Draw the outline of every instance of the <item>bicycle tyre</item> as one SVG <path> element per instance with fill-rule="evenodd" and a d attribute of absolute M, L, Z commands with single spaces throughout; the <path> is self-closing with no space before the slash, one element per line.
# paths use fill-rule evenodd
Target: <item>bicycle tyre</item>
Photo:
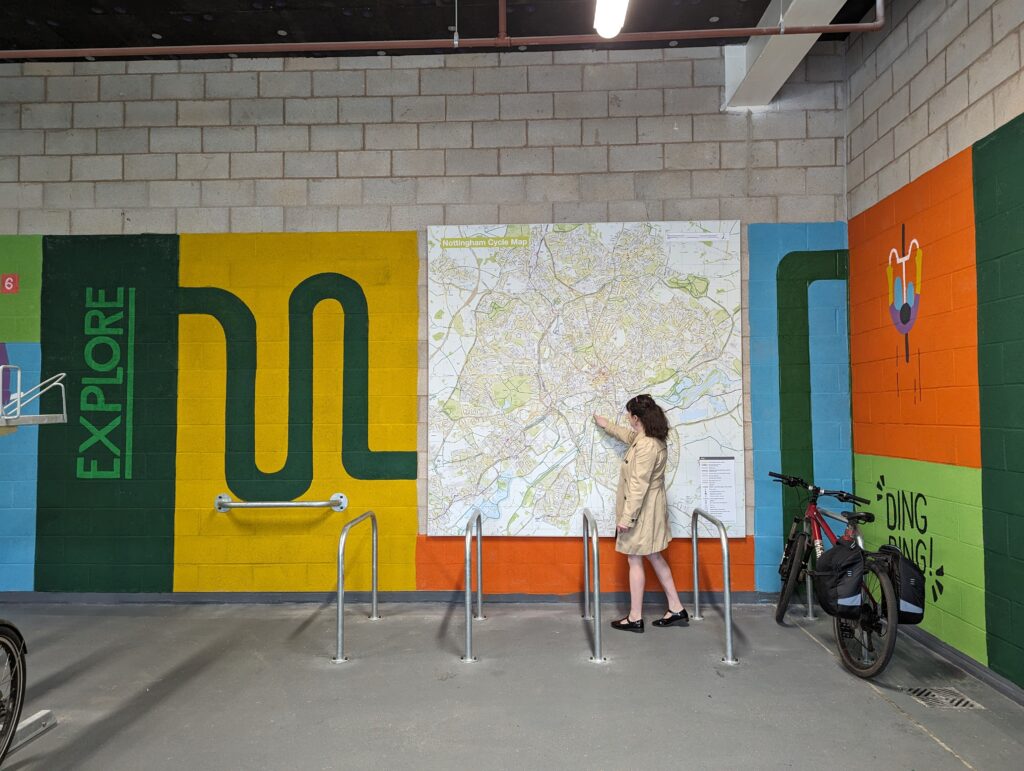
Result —
<path fill-rule="evenodd" d="M 890 662 L 895 646 L 898 627 L 898 604 L 894 588 L 888 573 L 883 566 L 871 560 L 865 566 L 865 572 L 862 584 L 862 605 L 861 618 L 852 620 L 833 617 L 834 632 L 842 663 L 848 671 L 861 678 L 871 678 L 882 672 Z M 874 586 L 876 579 L 878 586 Z"/>
<path fill-rule="evenodd" d="M 26 675 L 26 665 L 23 639 L 15 628 L 7 624 L 0 624 L 0 765 L 6 756 L 13 741 L 21 714 L 25 695 Z"/>
<path fill-rule="evenodd" d="M 782 625 L 787 610 L 803 569 L 808 542 L 808 534 L 800 532 L 789 542 L 783 557 L 783 568 L 779 571 L 784 574 L 782 588 L 775 612 L 775 622 Z M 786 565 L 788 559 L 788 568 Z"/>

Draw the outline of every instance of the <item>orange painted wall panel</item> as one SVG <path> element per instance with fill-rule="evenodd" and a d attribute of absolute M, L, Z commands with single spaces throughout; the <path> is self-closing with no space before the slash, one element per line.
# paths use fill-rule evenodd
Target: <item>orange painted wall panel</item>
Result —
<path fill-rule="evenodd" d="M 559 595 L 579 593 L 583 588 L 582 557 L 582 538 L 518 538 L 503 537 L 483 539 L 484 591 L 487 595 L 509 593 Z M 439 591 L 464 589 L 464 538 L 421 536 L 416 544 L 417 589 Z M 733 591 L 754 591 L 754 538 L 750 537 L 730 540 L 731 582 Z M 628 592 L 627 559 L 614 551 L 614 542 L 610 537 L 599 540 L 602 592 Z M 698 543 L 702 590 L 723 591 L 721 547 L 717 539 L 701 539 Z M 690 540 L 674 539 L 665 554 L 672 568 L 679 591 L 692 591 L 692 561 Z M 660 591 L 660 586 L 648 566 L 647 591 Z"/>
<path fill-rule="evenodd" d="M 850 315 L 854 453 L 980 467 L 980 422 L 977 359 L 977 309 L 973 191 L 971 151 L 966 149 L 850 221 Z M 911 254 L 906 263 L 908 286 L 912 280 L 919 296 L 916 316 L 906 336 L 891 317 L 887 268 L 893 247 L 900 256 Z M 909 249 L 913 239 L 920 245 L 921 279 L 917 282 L 916 250 Z M 902 280 L 902 267 L 893 262 L 893 276 Z M 897 306 L 903 305 L 901 296 L 895 296 Z"/>

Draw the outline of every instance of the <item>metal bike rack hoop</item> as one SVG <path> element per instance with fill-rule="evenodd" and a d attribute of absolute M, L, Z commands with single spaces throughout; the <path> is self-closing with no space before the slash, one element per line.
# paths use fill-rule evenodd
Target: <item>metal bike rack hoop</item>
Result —
<path fill-rule="evenodd" d="M 593 619 L 594 627 L 594 655 L 589 659 L 597 664 L 606 661 L 602 655 L 600 588 L 600 571 L 598 529 L 596 520 L 592 512 L 588 509 L 583 509 L 583 556 L 584 578 L 584 611 L 583 618 L 588 620 Z M 590 579 L 590 554 L 591 550 L 593 562 L 593 584 Z M 591 616 L 591 592 L 593 596 L 593 616 Z"/>
<path fill-rule="evenodd" d="M 339 538 L 338 555 L 337 624 L 337 647 L 336 656 L 332 659 L 332 663 L 342 663 L 348 660 L 344 653 L 344 604 L 345 600 L 344 577 L 344 562 L 346 542 L 350 529 L 369 518 L 371 525 L 372 553 L 371 558 L 372 587 L 371 598 L 371 620 L 377 620 L 381 618 L 378 613 L 378 531 L 376 517 L 374 511 L 368 511 L 347 523 L 342 530 Z"/>
<path fill-rule="evenodd" d="M 470 517 L 465 530 L 465 617 L 466 621 L 465 646 L 465 654 L 461 660 L 467 663 L 478 661 L 473 655 L 472 642 L 472 619 L 482 620 L 486 617 L 482 613 L 482 514 L 479 510 Z M 476 527 L 476 541 L 477 613 L 475 618 L 472 614 L 471 561 L 471 548 L 472 534 L 474 523 Z"/>
<path fill-rule="evenodd" d="M 694 582 L 694 620 L 704 620 L 700 613 L 700 597 L 698 563 L 698 518 L 704 518 L 716 526 L 719 532 L 723 558 L 726 636 L 726 653 L 721 662 L 734 666 L 738 661 L 733 654 L 732 607 L 731 598 L 729 548 L 726 527 L 721 521 L 699 508 L 695 508 L 692 513 L 691 524 L 691 537 L 693 560 Z"/>
<path fill-rule="evenodd" d="M 226 513 L 233 509 L 286 508 L 330 508 L 337 512 L 344 512 L 348 506 L 348 500 L 346 495 L 342 493 L 333 493 L 328 501 L 234 501 L 229 494 L 223 493 L 215 496 L 215 509 L 220 513 Z"/>
<path fill-rule="evenodd" d="M 806 611 L 804 618 L 810 621 L 817 620 L 818 616 L 815 613 L 814 609 L 813 586 L 813 580 L 809 566 L 805 573 Z M 813 544 L 811 541 L 811 534 L 806 518 L 803 523 L 803 532 L 808 536 L 805 547 L 813 549 Z M 810 564 L 810 555 L 807 555 L 808 563 L 808 567 Z"/>

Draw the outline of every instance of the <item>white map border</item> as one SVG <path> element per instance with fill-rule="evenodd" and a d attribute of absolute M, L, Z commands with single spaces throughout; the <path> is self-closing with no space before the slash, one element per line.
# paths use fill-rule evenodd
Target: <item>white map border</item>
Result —
<path fill-rule="evenodd" d="M 617 472 L 624 446 L 587 423 L 590 407 L 600 403 L 598 413 L 621 419 L 621 403 L 638 390 L 651 392 L 668 411 L 673 428 L 670 440 L 669 502 L 673 536 L 689 537 L 691 507 L 700 504 L 699 456 L 734 456 L 736 460 L 736 513 L 726 521 L 730 537 L 745 536 L 745 497 L 743 435 L 742 350 L 742 315 L 740 309 L 740 223 L 736 221 L 439 226 L 428 228 L 428 535 L 462 535 L 470 511 L 482 510 L 485 534 L 492 535 L 578 536 L 582 528 L 582 504 L 519 529 L 508 528 L 506 501 L 518 498 L 517 510 L 522 510 L 530 487 L 517 475 L 492 475 L 486 487 L 494 492 L 487 501 L 479 496 L 459 502 L 443 500 L 452 478 L 449 472 L 460 459 L 445 446 L 447 438 L 439 430 L 440 425 L 453 426 L 449 411 L 462 408 L 459 399 L 452 400 L 460 376 L 447 363 L 454 356 L 473 350 L 477 305 L 470 309 L 465 298 L 453 316 L 450 302 L 480 288 L 481 280 L 493 282 L 483 291 L 492 292 L 503 271 L 496 257 L 530 268 L 537 240 L 583 228 L 592 234 L 624 234 L 640 228 L 664 233 L 665 267 L 679 274 L 707 278 L 697 269 L 694 246 L 705 248 L 700 260 L 713 253 L 710 263 L 716 266 L 705 287 L 702 280 L 688 303 L 714 302 L 712 298 L 699 296 L 700 287 L 708 294 L 727 295 L 731 330 L 722 352 L 735 366 L 735 376 L 721 387 L 727 390 L 706 396 L 719 399 L 728 410 L 731 437 L 694 433 L 680 415 L 683 409 L 692 410 L 694 403 L 669 403 L 680 394 L 650 385 L 614 389 L 617 396 L 609 400 L 607 391 L 570 393 L 560 400 L 575 413 L 571 434 L 577 438 L 591 432 L 591 487 L 584 502 L 598 517 L 601 535 L 614 534 L 613 507 Z M 475 439 L 489 445 L 487 416 L 475 416 L 482 421 L 474 427 Z M 470 239 L 461 246 L 442 248 L 442 239 Z M 539 476 L 550 472 L 565 460 L 556 455 L 552 468 L 534 468 Z M 677 468 L 675 451 L 681 444 L 684 448 L 682 468 Z M 508 383 L 519 377 L 514 370 L 497 375 Z M 522 239 L 519 246 L 501 246 L 510 235 Z M 718 535 L 701 522 L 700 537 Z M 551 269 L 557 277 L 563 268 L 551 258 Z M 505 338 L 510 346 L 522 341 L 512 336 Z M 689 383 L 707 390 L 708 382 Z M 514 388 L 501 396 L 514 399 Z M 575 408 L 587 405 L 585 415 Z M 622 329 L 623 336 L 630 337 L 630 329 Z M 616 255 L 613 247 L 604 258 Z M 575 274 L 582 283 L 589 277 Z M 476 288 L 467 289 L 471 277 Z M 499 239 L 490 246 L 486 239 Z"/>

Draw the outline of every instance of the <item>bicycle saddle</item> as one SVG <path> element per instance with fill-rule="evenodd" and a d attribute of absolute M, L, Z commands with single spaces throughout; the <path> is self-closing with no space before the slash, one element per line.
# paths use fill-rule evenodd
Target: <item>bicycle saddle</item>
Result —
<path fill-rule="evenodd" d="M 857 512 L 849 511 L 851 512 L 840 512 L 850 524 L 865 523 L 871 523 L 875 521 L 875 516 L 873 513 L 865 511 Z"/>

